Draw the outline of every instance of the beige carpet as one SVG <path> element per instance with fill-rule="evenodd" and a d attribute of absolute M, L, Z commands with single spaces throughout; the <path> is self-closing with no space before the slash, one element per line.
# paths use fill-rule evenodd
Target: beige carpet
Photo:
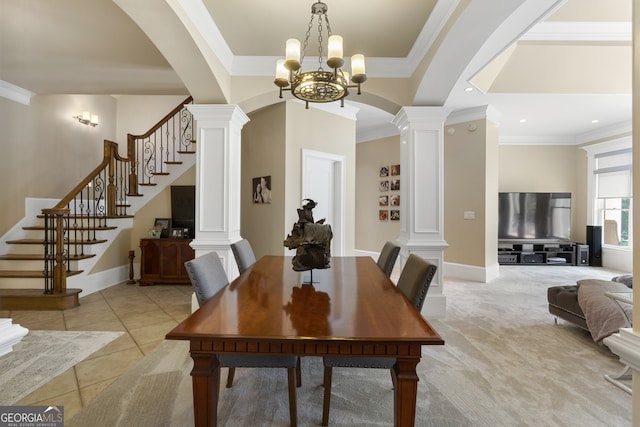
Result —
<path fill-rule="evenodd" d="M 549 268 L 533 266 L 529 267 L 502 267 L 500 279 L 487 284 L 446 280 L 447 316 L 431 322 L 447 342 L 443 347 L 424 347 L 422 361 L 418 367 L 419 378 L 416 426 L 581 426 L 631 426 L 631 397 L 603 379 L 603 374 L 619 372 L 621 366 L 616 357 L 592 341 L 588 333 L 565 323 L 554 325 L 553 318 L 547 311 L 546 288 L 556 284 L 570 284 L 584 277 L 610 278 L 615 274 L 599 269 L 556 266 Z M 70 426 L 187 426 L 193 424 L 191 380 L 189 374 L 191 367 L 187 342 L 166 341 L 118 380 L 66 424 Z M 285 371 L 269 369 L 238 369 L 233 389 L 221 389 L 218 419 L 221 426 L 288 426 L 288 403 Z M 393 424 L 393 396 L 389 372 L 380 370 L 352 369 L 334 369 L 330 426 L 388 426 Z M 319 358 L 303 358 L 303 386 L 298 389 L 298 417 L 300 426 L 320 425 L 322 408 L 322 364 Z"/>
<path fill-rule="evenodd" d="M 12 352 L 0 357 L 0 405 L 9 405 L 13 404 L 62 373 L 74 366 L 124 333 L 120 332 L 76 331 L 41 331 L 35 330 L 29 332 L 19 343 L 14 346 Z"/>

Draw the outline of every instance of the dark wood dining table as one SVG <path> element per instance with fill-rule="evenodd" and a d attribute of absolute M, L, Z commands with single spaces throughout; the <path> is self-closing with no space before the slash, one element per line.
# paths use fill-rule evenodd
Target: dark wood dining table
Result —
<path fill-rule="evenodd" d="M 220 383 L 220 372 L 217 354 L 249 354 L 314 356 L 393 357 L 397 360 L 392 370 L 395 397 L 394 404 L 395 426 L 413 426 L 415 421 L 418 376 L 415 369 L 421 358 L 422 345 L 443 345 L 444 341 L 403 295 L 370 257 L 332 257 L 331 268 L 302 272 L 292 270 L 292 257 L 276 256 L 265 256 L 166 335 L 167 339 L 190 341 L 190 354 L 194 362 L 192 373 L 195 426 L 216 426 Z"/>

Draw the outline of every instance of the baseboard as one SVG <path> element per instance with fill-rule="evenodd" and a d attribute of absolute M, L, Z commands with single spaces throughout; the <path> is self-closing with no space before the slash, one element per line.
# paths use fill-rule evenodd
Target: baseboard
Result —
<path fill-rule="evenodd" d="M 455 263 L 445 262 L 444 265 L 444 276 L 452 277 L 485 283 L 490 281 L 499 277 L 499 266 L 497 263 L 493 265 L 483 267 L 460 264 Z"/>
<path fill-rule="evenodd" d="M 91 294 L 111 287 L 128 280 L 129 265 L 117 267 L 92 274 L 75 276 L 67 278 L 67 288 L 78 288 L 82 289 L 81 298 Z"/>

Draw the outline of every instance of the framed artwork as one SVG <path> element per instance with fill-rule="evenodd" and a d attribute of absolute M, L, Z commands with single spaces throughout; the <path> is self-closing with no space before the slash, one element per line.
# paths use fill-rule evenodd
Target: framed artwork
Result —
<path fill-rule="evenodd" d="M 271 176 L 264 176 L 262 177 L 252 178 L 252 192 L 253 190 L 252 200 L 254 204 L 269 204 L 272 202 L 271 187 Z"/>
<path fill-rule="evenodd" d="M 389 191 L 389 181 L 387 180 L 383 180 L 385 181 L 380 181 L 380 185 L 379 188 L 381 192 L 384 192 Z"/>
<path fill-rule="evenodd" d="M 385 177 L 389 176 L 389 167 L 387 166 L 383 166 L 381 167 L 380 168 L 380 177 Z"/>
<path fill-rule="evenodd" d="M 171 218 L 156 218 L 154 224 L 154 228 L 157 227 L 161 227 L 162 232 L 160 237 L 165 238 L 169 236 L 169 233 L 171 229 Z"/>
<path fill-rule="evenodd" d="M 183 238 L 184 236 L 184 229 L 182 228 L 172 228 L 171 231 L 171 237 L 174 238 Z"/>
<path fill-rule="evenodd" d="M 148 230 L 148 238 L 156 239 L 161 237 L 162 229 L 162 227 L 160 226 L 155 226 Z"/>
<path fill-rule="evenodd" d="M 379 196 L 379 206 L 388 206 L 389 202 L 389 197 L 385 195 L 386 196 Z"/>
<path fill-rule="evenodd" d="M 396 180 L 391 180 L 391 189 L 392 191 L 396 191 L 400 190 L 400 180 L 398 179 L 394 179 Z"/>
<path fill-rule="evenodd" d="M 393 206 L 400 206 L 400 195 L 396 194 L 390 196 L 390 205 Z"/>
<path fill-rule="evenodd" d="M 388 211 L 386 210 L 379 210 L 379 220 L 382 221 L 387 221 L 388 219 Z"/>
<path fill-rule="evenodd" d="M 400 219 L 400 211 L 398 210 L 391 210 L 390 213 L 391 211 L 390 219 L 393 221 L 399 221 Z"/>
<path fill-rule="evenodd" d="M 396 176 L 400 175 L 400 165 L 398 164 L 396 165 L 391 165 L 390 169 L 390 173 L 392 176 Z"/>

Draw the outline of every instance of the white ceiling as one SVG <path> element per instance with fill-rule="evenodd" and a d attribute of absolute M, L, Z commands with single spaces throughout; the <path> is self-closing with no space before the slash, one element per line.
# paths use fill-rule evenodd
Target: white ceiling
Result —
<path fill-rule="evenodd" d="M 361 0 L 341 1 L 327 0 L 332 31 L 345 38 L 345 55 L 365 53 L 370 77 L 363 90 L 376 78 L 407 79 L 430 59 L 421 82 L 413 81 L 415 105 L 446 105 L 459 110 L 489 104 L 500 124 L 500 142 L 581 143 L 596 135 L 617 133 L 631 126 L 631 0 L 604 2 L 600 0 L 513 0 L 507 3 L 495 0 L 468 3 L 466 15 L 452 8 L 460 3 L 453 0 Z M 160 19 L 163 7 L 188 4 L 191 0 L 0 0 L 0 80 L 38 94 L 188 94 L 187 87 L 179 75 L 185 75 L 175 57 L 164 54 L 171 45 L 173 33 L 150 33 L 146 20 Z M 232 58 L 231 76 L 271 76 L 274 57 L 282 56 L 286 38 L 305 38 L 312 0 L 200 0 L 222 36 L 224 51 Z M 359 139 L 398 132 L 389 122 L 392 115 L 354 100 L 348 103 L 359 108 L 357 126 Z M 539 16 L 543 3 L 557 6 L 545 17 Z M 142 17 L 131 12 L 134 8 L 146 10 Z M 455 40 L 466 36 L 472 39 L 456 45 Z M 477 46 L 472 43 L 475 38 L 483 42 Z"/>

